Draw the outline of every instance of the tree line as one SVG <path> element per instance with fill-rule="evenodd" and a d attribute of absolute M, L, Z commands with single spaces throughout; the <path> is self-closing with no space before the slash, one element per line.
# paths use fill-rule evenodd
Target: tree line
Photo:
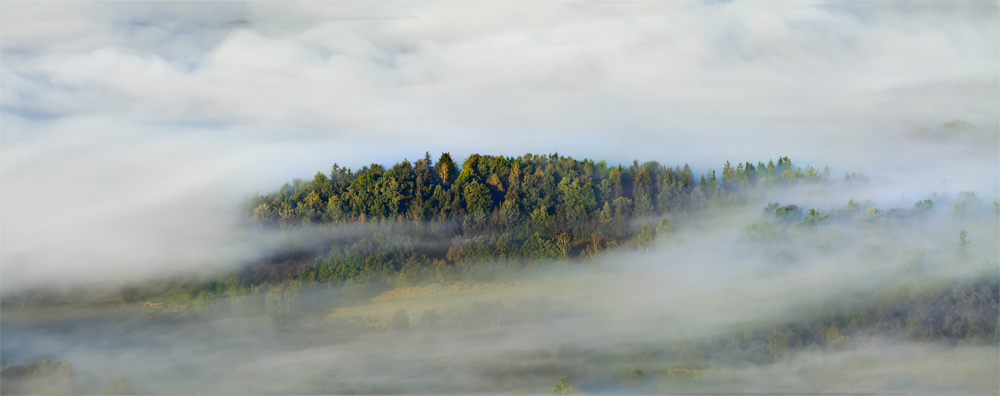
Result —
<path fill-rule="evenodd" d="M 608 165 L 606 161 L 580 160 L 555 154 L 512 157 L 472 154 L 458 167 L 449 153 L 443 153 L 435 164 L 429 154 L 414 163 L 404 160 L 387 169 L 378 163 L 354 171 L 335 164 L 329 175 L 318 171 L 312 180 L 295 179 L 275 191 L 250 198 L 244 207 L 248 222 L 259 226 L 287 228 L 302 225 L 330 223 L 338 224 L 377 221 L 451 221 L 462 218 L 464 227 L 515 228 L 529 222 L 546 231 L 561 231 L 579 237 L 614 221 L 723 206 L 730 203 L 748 190 L 763 185 L 784 185 L 804 181 L 815 182 L 829 180 L 829 168 L 796 167 L 787 156 L 770 162 L 724 164 L 720 181 L 714 170 L 696 179 L 688 165 L 671 167 L 652 161 L 641 164 L 636 160 L 628 167 Z"/>
<path fill-rule="evenodd" d="M 654 161 L 611 166 L 606 161 L 580 160 L 555 154 L 513 157 L 472 154 L 460 166 L 445 152 L 434 162 L 429 154 L 414 163 L 404 160 L 388 168 L 375 163 L 355 171 L 335 164 L 329 174 L 318 172 L 312 180 L 296 179 L 275 191 L 249 198 L 244 207 L 246 222 L 251 227 L 289 229 L 330 225 L 377 225 L 377 231 L 357 233 L 325 247 L 314 264 L 304 268 L 274 267 L 246 271 L 243 277 L 319 282 L 384 279 L 399 286 L 430 278 L 445 281 L 459 274 L 480 271 L 474 264 L 482 261 L 527 263 L 545 260 L 592 256 L 609 249 L 645 248 L 675 232 L 670 219 L 703 210 L 741 205 L 762 188 L 829 181 L 829 168 L 796 167 L 788 157 L 762 162 L 725 163 L 719 178 L 714 170 L 695 177 L 689 165 L 666 166 Z M 271 262 L 294 261 L 317 252 L 271 257 Z"/>

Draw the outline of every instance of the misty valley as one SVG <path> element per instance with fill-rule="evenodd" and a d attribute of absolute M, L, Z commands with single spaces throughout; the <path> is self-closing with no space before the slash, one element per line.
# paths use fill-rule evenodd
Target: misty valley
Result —
<path fill-rule="evenodd" d="M 473 154 L 460 163 L 444 152 L 435 160 L 429 153 L 419 160 L 351 169 L 337 165 L 308 179 L 295 179 L 272 192 L 250 194 L 239 207 L 234 233 L 256 253 L 241 262 L 139 280 L 5 290 L 2 296 L 2 394 L 456 394 L 463 393 L 606 394 L 998 394 L 1000 380 L 1000 200 L 968 191 L 909 197 L 885 180 L 860 173 L 832 174 L 830 167 L 801 166 L 787 157 L 764 161 L 726 162 L 717 170 L 695 171 L 689 166 L 636 161 L 626 166 L 553 154 L 513 156 Z"/>

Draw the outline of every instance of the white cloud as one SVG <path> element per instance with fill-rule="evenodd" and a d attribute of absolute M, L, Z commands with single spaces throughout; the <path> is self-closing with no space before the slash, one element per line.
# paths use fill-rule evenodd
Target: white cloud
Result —
<path fill-rule="evenodd" d="M 103 267 L 109 257 L 126 257 L 117 268 L 162 257 L 166 245 L 210 219 L 219 225 L 229 221 L 227 211 L 248 191 L 273 188 L 291 177 L 306 177 L 337 162 L 351 166 L 420 157 L 424 150 L 520 155 L 525 152 L 551 152 L 629 162 L 634 158 L 717 167 L 724 161 L 761 160 L 787 154 L 802 162 L 890 177 L 923 192 L 949 178 L 948 188 L 974 189 L 997 195 L 997 147 L 901 142 L 904 133 L 957 118 L 995 128 L 1000 105 L 997 6 L 991 3 L 922 4 L 882 3 L 641 2 L 631 3 L 254 3 L 5 3 L 0 44 L 0 103 L 2 107 L 3 247 L 4 278 L 28 282 L 53 269 Z M 48 256 L 28 269 L 10 258 L 27 249 L 26 257 Z M 220 228 L 207 228 L 197 239 L 207 242 Z M 142 227 L 114 221 L 144 219 Z M 181 259 L 193 267 L 201 255 Z M 101 259 L 68 260 L 90 255 Z"/>

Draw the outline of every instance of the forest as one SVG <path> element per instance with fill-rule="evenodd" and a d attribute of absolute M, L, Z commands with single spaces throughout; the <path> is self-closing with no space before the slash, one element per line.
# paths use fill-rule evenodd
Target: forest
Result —
<path fill-rule="evenodd" d="M 473 154 L 459 167 L 447 152 L 434 163 L 429 153 L 412 165 L 407 159 L 387 169 L 375 163 L 355 171 L 335 165 L 328 176 L 319 171 L 311 181 L 297 179 L 275 191 L 250 198 L 245 206 L 246 222 L 251 227 L 290 229 L 319 226 L 355 226 L 359 231 L 312 252 L 291 252 L 271 260 L 304 258 L 319 253 L 314 264 L 300 268 L 292 265 L 243 276 L 246 280 L 274 278 L 310 282 L 329 282 L 385 280 L 400 287 L 431 278 L 451 279 L 455 272 L 476 271 L 476 262 L 506 262 L 522 264 L 544 260 L 590 257 L 608 249 L 646 249 L 658 238 L 667 238 L 675 231 L 671 219 L 690 217 L 699 211 L 739 207 L 768 189 L 804 183 L 829 183 L 829 168 L 797 167 L 786 156 L 769 162 L 724 164 L 720 179 L 714 170 L 696 179 L 688 165 L 671 167 L 652 161 L 640 164 L 609 166 L 606 161 L 578 160 L 556 154 L 512 157 Z M 377 232 L 363 232 L 365 224 L 379 227 Z M 811 216 L 806 221 L 819 221 Z"/>

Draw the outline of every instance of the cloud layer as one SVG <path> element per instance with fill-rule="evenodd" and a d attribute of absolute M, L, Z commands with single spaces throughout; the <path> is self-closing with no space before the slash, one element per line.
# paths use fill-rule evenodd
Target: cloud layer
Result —
<path fill-rule="evenodd" d="M 132 278 L 208 266 L 226 267 L 244 257 L 243 247 L 229 230 L 238 200 L 255 189 L 269 190 L 294 177 L 306 177 L 337 162 L 352 167 L 450 150 L 457 158 L 473 152 L 513 155 L 554 152 L 616 161 L 647 160 L 688 163 L 702 170 L 729 161 L 753 161 L 787 155 L 801 163 L 867 173 L 894 182 L 902 195 L 974 189 L 989 197 L 998 195 L 997 123 L 1000 104 L 997 5 L 986 1 L 949 4 L 697 2 L 639 3 L 256 3 L 5 3 L 0 34 L 0 110 L 2 114 L 2 261 L 4 289 L 49 280 L 104 279 L 111 275 Z M 959 118 L 980 126 L 986 140 L 917 140 L 908 138 L 920 126 L 932 127 Z"/>

